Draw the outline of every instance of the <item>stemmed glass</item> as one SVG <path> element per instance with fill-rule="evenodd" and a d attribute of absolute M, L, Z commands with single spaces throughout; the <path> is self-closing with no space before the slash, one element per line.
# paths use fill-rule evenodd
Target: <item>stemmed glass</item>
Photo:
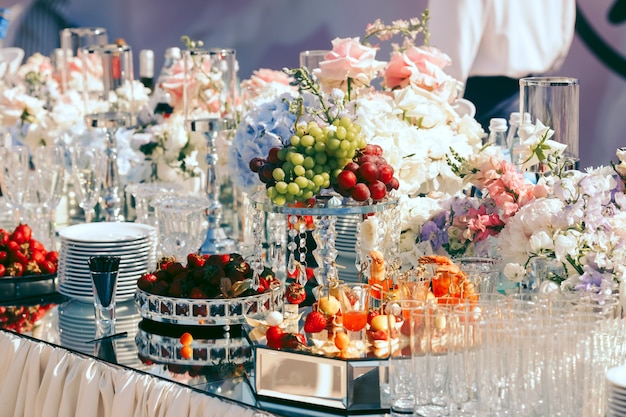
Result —
<path fill-rule="evenodd" d="M 90 223 L 95 213 L 95 206 L 97 205 L 103 181 L 105 169 L 105 155 L 102 149 L 88 146 L 75 146 L 71 151 L 71 162 L 72 174 L 79 205 L 83 210 L 85 215 L 85 222 Z"/>
<path fill-rule="evenodd" d="M 35 188 L 45 216 L 48 218 L 48 225 L 47 236 L 51 248 L 56 247 L 56 232 L 55 227 L 56 209 L 61 199 L 65 182 L 65 169 L 66 165 L 64 148 L 60 146 L 42 146 L 34 148 L 32 159 L 35 170 Z"/>
<path fill-rule="evenodd" d="M 30 170 L 30 158 L 27 146 L 10 146 L 8 147 L 0 147 L 0 161 L 1 165 L 0 176 L 0 184 L 2 188 L 2 193 L 6 197 L 8 205 L 14 210 L 14 221 L 19 224 L 22 220 L 23 210 L 28 195 Z"/>

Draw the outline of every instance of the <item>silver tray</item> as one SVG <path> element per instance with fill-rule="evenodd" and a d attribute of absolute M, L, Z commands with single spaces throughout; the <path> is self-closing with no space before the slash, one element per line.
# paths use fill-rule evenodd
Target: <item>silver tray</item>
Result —
<path fill-rule="evenodd" d="M 173 324 L 219 326 L 224 326 L 244 324 L 246 317 L 255 318 L 263 318 L 268 312 L 276 310 L 281 311 L 284 301 L 284 290 L 280 287 L 271 291 L 249 296 L 226 299 L 197 299 L 177 298 L 152 294 L 137 288 L 135 295 L 135 300 L 143 318 L 154 321 Z"/>

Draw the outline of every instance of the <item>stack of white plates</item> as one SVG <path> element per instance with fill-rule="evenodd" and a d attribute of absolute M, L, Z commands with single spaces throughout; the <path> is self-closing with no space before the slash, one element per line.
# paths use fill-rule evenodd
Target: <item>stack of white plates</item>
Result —
<path fill-rule="evenodd" d="M 606 376 L 607 402 L 607 410 L 606 417 L 621 417 L 626 416 L 626 365 L 615 367 L 608 370 Z"/>
<path fill-rule="evenodd" d="M 98 255 L 106 255 L 117 256 L 121 257 L 117 285 L 116 300 L 120 301 L 133 298 L 135 292 L 137 279 L 144 273 L 154 270 L 156 266 L 157 231 L 153 226 L 124 222 L 102 222 L 81 224 L 67 227 L 59 232 L 60 240 L 58 274 L 57 279 L 59 292 L 71 298 L 91 303 L 93 299 L 92 285 L 88 265 L 89 258 Z"/>

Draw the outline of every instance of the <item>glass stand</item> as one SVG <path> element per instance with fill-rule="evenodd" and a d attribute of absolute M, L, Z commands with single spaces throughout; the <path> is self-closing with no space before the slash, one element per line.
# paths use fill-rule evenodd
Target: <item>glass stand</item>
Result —
<path fill-rule="evenodd" d="M 337 279 L 337 273 L 335 240 L 336 236 L 335 225 L 338 217 L 342 216 L 359 214 L 366 218 L 381 212 L 379 222 L 381 230 L 380 237 L 381 243 L 377 245 L 384 254 L 386 259 L 390 260 L 389 267 L 395 267 L 397 252 L 397 245 L 399 238 L 399 228 L 396 223 L 399 217 L 394 209 L 397 205 L 397 199 L 390 199 L 386 201 L 374 204 L 358 204 L 334 194 L 317 197 L 317 203 L 311 207 L 301 207 L 277 206 L 268 201 L 263 191 L 252 197 L 256 210 L 260 213 L 256 215 L 260 220 L 262 212 L 294 216 L 312 216 L 315 226 L 313 234 L 317 247 L 313 253 L 318 265 L 315 274 L 318 283 L 326 285 L 329 279 Z M 291 255 L 281 257 L 287 260 L 287 270 L 294 269 L 290 265 L 294 252 L 298 254 L 296 261 L 301 263 L 306 255 L 307 248 L 302 246 L 304 241 L 300 238 L 300 244 L 292 244 L 296 236 L 302 231 L 296 227 L 291 229 L 296 232 L 288 235 L 290 241 L 285 248 L 291 251 Z M 257 252 L 263 250 L 260 243 L 261 233 L 255 233 L 255 248 Z M 360 243 L 357 241 L 355 251 L 360 252 Z M 262 255 L 258 254 L 254 257 L 261 261 Z M 360 258 L 361 265 L 367 261 Z M 271 230 L 270 235 L 278 231 Z M 390 212 L 386 215 L 382 215 L 383 212 Z M 255 227 L 261 227 L 260 222 Z"/>
<path fill-rule="evenodd" d="M 216 145 L 216 141 L 219 134 L 235 128 L 235 122 L 233 119 L 221 118 L 208 118 L 189 121 L 189 131 L 203 133 L 207 140 L 207 153 L 206 160 L 207 164 L 206 191 L 209 203 L 206 213 L 207 213 L 208 226 L 206 237 L 200 248 L 200 254 L 214 254 L 231 253 L 236 251 L 237 245 L 236 241 L 227 236 L 227 233 L 221 225 L 222 209 L 222 205 L 220 201 L 220 186 L 217 176 L 217 165 L 219 157 L 217 153 Z"/>
<path fill-rule="evenodd" d="M 85 116 L 86 123 L 90 128 L 101 129 L 104 131 L 106 139 L 106 148 L 105 153 L 106 159 L 105 176 L 103 180 L 103 193 L 102 202 L 104 217 L 107 222 L 124 220 L 122 212 L 123 202 L 118 171 L 117 158 L 117 150 L 116 133 L 119 128 L 128 126 L 131 122 L 131 114 L 127 112 L 104 112 L 100 113 L 89 114 Z"/>

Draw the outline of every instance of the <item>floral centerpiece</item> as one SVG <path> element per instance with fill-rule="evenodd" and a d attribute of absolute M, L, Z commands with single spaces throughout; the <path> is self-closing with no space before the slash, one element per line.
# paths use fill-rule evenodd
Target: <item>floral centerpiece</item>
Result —
<path fill-rule="evenodd" d="M 424 43 L 428 43 L 426 25 L 427 13 L 420 19 L 394 22 L 388 26 L 379 21 L 368 26 L 363 42 L 358 38 L 334 39 L 332 49 L 312 73 L 303 68 L 286 71 L 294 78 L 300 92 L 289 92 L 255 107 L 243 115 L 231 148 L 232 172 L 240 187 L 250 189 L 263 185 L 263 178 L 258 173 L 259 167 L 250 166 L 251 161 L 267 160 L 271 148 L 290 147 L 293 135 L 297 136 L 312 122 L 328 130 L 333 140 L 339 123 L 353 124 L 358 132 L 358 149 L 364 149 L 365 145 L 376 146 L 398 180 L 398 193 L 414 197 L 438 190 L 459 191 L 463 184 L 446 162 L 452 143 L 462 156 L 468 156 L 479 150 L 484 132 L 478 123 L 470 117 L 457 115 L 452 106 L 457 94 L 456 81 L 442 70 L 450 61 L 446 55 L 429 46 L 414 46 L 418 34 L 424 34 Z M 389 62 L 376 60 L 377 47 L 370 43 L 371 39 L 389 40 L 395 36 L 403 37 L 403 45 L 394 45 L 394 51 Z M 339 172 L 354 159 L 342 155 L 337 167 L 333 166 L 330 184 L 337 190 Z M 351 145 L 344 145 L 352 152 Z"/>

